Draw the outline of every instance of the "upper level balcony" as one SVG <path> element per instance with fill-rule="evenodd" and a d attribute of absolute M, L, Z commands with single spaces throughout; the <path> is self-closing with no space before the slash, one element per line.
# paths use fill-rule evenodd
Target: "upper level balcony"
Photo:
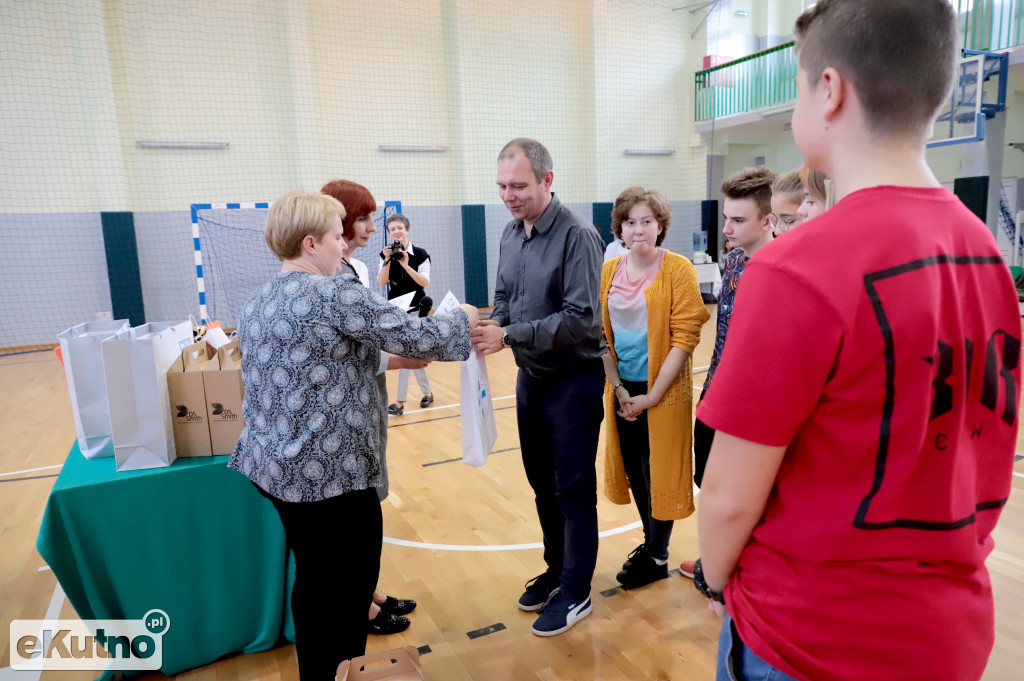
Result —
<path fill-rule="evenodd" d="M 700 71 L 695 74 L 695 120 L 698 124 L 698 132 L 707 132 L 710 125 L 699 124 L 739 114 L 752 113 L 765 117 L 790 111 L 797 97 L 795 81 L 798 65 L 793 42 L 788 43 Z M 1024 47 L 1024 0 L 950 0 L 957 3 L 965 49 L 994 52 Z M 1011 64 L 1024 60 L 1024 50 L 1020 50 L 1011 57 Z"/>

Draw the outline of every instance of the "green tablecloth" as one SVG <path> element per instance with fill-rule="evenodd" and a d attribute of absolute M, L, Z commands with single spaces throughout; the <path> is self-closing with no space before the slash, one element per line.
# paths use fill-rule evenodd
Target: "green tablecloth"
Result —
<path fill-rule="evenodd" d="M 287 559 L 283 527 L 271 503 L 262 497 L 245 477 L 226 468 L 227 456 L 179 459 L 170 467 L 117 473 L 113 458 L 85 460 L 75 443 L 49 497 L 36 547 L 53 571 L 81 619 L 139 619 L 151 608 L 166 611 L 172 624 L 163 639 L 163 673 L 173 675 L 236 652 L 254 652 L 269 649 L 282 637 L 295 640 L 288 597 L 294 572 Z"/>

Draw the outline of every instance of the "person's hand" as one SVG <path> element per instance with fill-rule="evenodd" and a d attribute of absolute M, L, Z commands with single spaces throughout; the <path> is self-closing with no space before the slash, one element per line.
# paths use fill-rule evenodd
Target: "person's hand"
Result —
<path fill-rule="evenodd" d="M 726 605 L 710 599 L 707 600 L 708 604 L 709 610 L 717 614 L 719 618 L 723 620 L 728 613 Z"/>
<path fill-rule="evenodd" d="M 627 420 L 634 421 L 642 412 L 655 406 L 655 401 L 646 394 L 628 397 L 620 402 L 621 411 L 619 412 L 621 416 Z"/>
<path fill-rule="evenodd" d="M 635 420 L 628 418 L 625 409 L 625 402 L 630 397 L 627 389 L 623 386 L 618 386 L 613 392 L 618 404 L 617 414 L 622 417 L 628 420 Z"/>
<path fill-rule="evenodd" d="M 398 355 L 390 354 L 388 360 L 387 370 L 408 369 L 415 370 L 425 368 L 430 362 L 425 360 L 403 357 Z"/>
<path fill-rule="evenodd" d="M 476 328 L 479 322 L 479 310 L 474 306 L 467 304 L 460 304 L 459 307 L 465 311 L 469 320 L 469 326 L 471 331 Z"/>
<path fill-rule="evenodd" d="M 471 332 L 470 337 L 475 350 L 485 356 L 501 351 L 504 347 L 503 341 L 504 329 L 493 320 L 481 320 L 475 329 Z"/>
<path fill-rule="evenodd" d="M 390 258 L 392 254 L 392 250 L 390 246 L 386 246 L 382 251 L 384 258 L 384 266 L 388 265 L 390 262 Z"/>

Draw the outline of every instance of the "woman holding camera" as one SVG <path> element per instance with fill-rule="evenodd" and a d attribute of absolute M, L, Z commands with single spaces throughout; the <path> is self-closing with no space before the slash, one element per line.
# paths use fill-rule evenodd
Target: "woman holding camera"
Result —
<path fill-rule="evenodd" d="M 470 355 L 469 331 L 476 325 L 477 309 L 466 306 L 447 315 L 421 320 L 409 319 L 353 278 L 340 276 L 347 247 L 343 231 L 344 206 L 335 199 L 316 191 L 300 190 L 279 197 L 268 212 L 265 239 L 272 252 L 282 261 L 282 269 L 250 297 L 238 319 L 237 330 L 241 345 L 245 427 L 227 466 L 249 478 L 278 511 L 297 568 L 291 601 L 300 679 L 332 679 L 340 662 L 366 653 L 367 613 L 379 574 L 382 539 L 382 515 L 377 493 L 383 474 L 379 454 L 376 374 L 384 345 L 402 355 L 423 359 L 464 360 Z"/>
<path fill-rule="evenodd" d="M 393 242 L 379 253 L 381 259 L 377 279 L 379 286 L 387 286 L 389 300 L 411 293 L 414 294 L 407 311 L 424 318 L 429 313 L 432 302 L 423 289 L 429 284 L 430 270 L 430 256 L 424 249 L 413 246 L 409 240 L 410 223 L 407 217 L 397 212 L 387 218 L 385 228 Z M 403 414 L 409 386 L 410 370 L 400 368 L 396 400 L 388 408 L 388 414 L 399 416 Z M 426 409 L 434 400 L 425 368 L 413 370 L 423 395 L 419 405 Z"/>

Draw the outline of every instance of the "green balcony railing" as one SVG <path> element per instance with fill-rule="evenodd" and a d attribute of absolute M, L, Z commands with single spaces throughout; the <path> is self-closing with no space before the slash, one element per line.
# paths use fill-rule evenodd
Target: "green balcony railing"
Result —
<path fill-rule="evenodd" d="M 962 19 L 964 36 L 963 47 L 970 50 L 987 51 L 997 51 L 1024 45 L 1024 29 L 1021 24 L 1024 19 L 1024 0 L 957 0 L 959 13 Z"/>
<path fill-rule="evenodd" d="M 793 42 L 788 43 L 736 60 L 700 71 L 695 74 L 695 120 L 699 122 L 794 101 L 797 94 L 795 81 L 798 65 Z"/>
<path fill-rule="evenodd" d="M 799 66 L 792 41 L 779 46 L 697 72 L 695 76 L 695 121 L 700 122 L 792 102 L 797 98 L 795 78 Z M 970 50 L 995 51 L 1024 46 L 1024 0 L 950 0 L 956 3 L 963 30 L 963 47 Z"/>

